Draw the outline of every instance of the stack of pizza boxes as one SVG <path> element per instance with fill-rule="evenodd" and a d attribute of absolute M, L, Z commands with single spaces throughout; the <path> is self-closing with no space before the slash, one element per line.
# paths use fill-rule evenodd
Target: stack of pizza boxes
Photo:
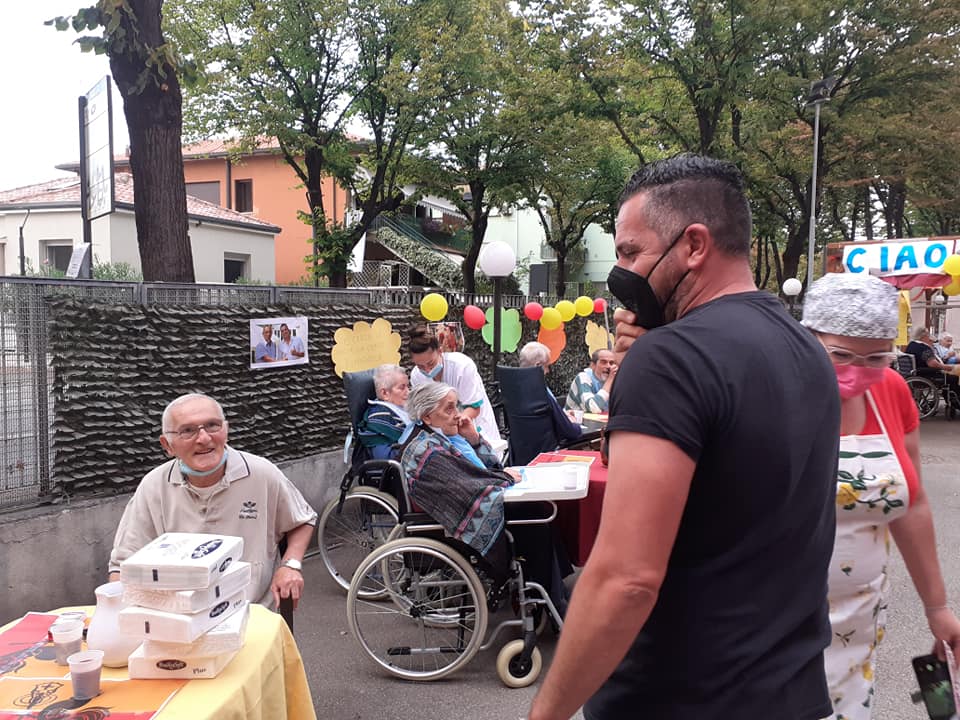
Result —
<path fill-rule="evenodd" d="M 129 657 L 128 669 L 130 678 L 214 678 L 233 658 L 243 645 L 248 613 L 247 590 L 251 577 L 251 564 L 240 561 L 243 550 L 243 538 L 224 535 L 181 533 L 165 533 L 121 563 L 120 573 L 126 607 L 119 612 L 119 626 L 121 634 L 139 636 L 144 641 Z"/>

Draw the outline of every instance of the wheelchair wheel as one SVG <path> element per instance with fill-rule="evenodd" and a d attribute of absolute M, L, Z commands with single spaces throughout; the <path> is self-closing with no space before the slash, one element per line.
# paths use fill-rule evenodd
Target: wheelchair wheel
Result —
<path fill-rule="evenodd" d="M 906 377 L 906 382 L 912 394 L 914 401 L 917 406 L 921 420 L 930 417 L 936 413 L 939 404 L 940 394 L 940 390 L 935 383 L 926 377 L 916 376 Z"/>
<path fill-rule="evenodd" d="M 408 537 L 389 542 L 373 551 L 358 567 L 347 597 L 348 620 L 353 633 L 371 660 L 391 674 L 402 679 L 423 681 L 444 678 L 469 662 L 479 649 L 485 636 L 488 619 L 485 594 L 479 577 L 466 561 L 450 547 L 434 539 Z M 391 603 L 382 603 L 371 600 L 368 594 L 379 587 L 380 593 L 389 595 Z"/>
<path fill-rule="evenodd" d="M 391 495 L 372 488 L 360 487 L 350 491 L 346 496 L 342 507 L 338 513 L 339 498 L 332 499 L 324 509 L 318 521 L 318 544 L 325 568 L 341 588 L 348 590 L 356 569 L 371 551 L 385 543 L 388 537 L 397 525 L 398 517 L 397 501 Z M 377 583 L 376 587 L 358 590 L 363 597 L 383 596 L 381 583 Z"/>
<path fill-rule="evenodd" d="M 518 688 L 527 687 L 537 680 L 542 668 L 542 657 L 539 649 L 533 648 L 531 656 L 528 660 L 523 660 L 521 655 L 525 642 L 521 639 L 508 642 L 498 653 L 496 665 L 498 675 L 503 683 L 511 688 Z"/>

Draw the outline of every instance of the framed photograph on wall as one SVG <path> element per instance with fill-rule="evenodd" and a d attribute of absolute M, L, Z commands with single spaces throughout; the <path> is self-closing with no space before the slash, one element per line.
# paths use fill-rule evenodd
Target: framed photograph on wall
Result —
<path fill-rule="evenodd" d="M 306 316 L 250 319 L 250 369 L 280 368 L 309 363 L 308 350 L 308 320 Z"/>
<path fill-rule="evenodd" d="M 440 352 L 462 352 L 464 347 L 465 341 L 461 323 L 459 322 L 438 322 L 434 323 L 428 323 L 428 327 L 438 339 Z"/>

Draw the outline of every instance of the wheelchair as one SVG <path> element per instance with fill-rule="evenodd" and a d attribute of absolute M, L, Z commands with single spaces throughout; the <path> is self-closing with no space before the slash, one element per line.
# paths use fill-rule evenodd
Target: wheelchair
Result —
<path fill-rule="evenodd" d="M 325 506 L 318 519 L 317 529 L 319 551 L 324 567 L 340 588 L 347 592 L 356 569 L 368 555 L 387 540 L 399 520 L 398 502 L 395 494 L 399 491 L 384 484 L 386 461 L 371 460 L 368 451 L 357 441 L 358 427 L 367 407 L 367 400 L 375 398 L 372 370 L 344 374 L 344 384 L 351 420 L 351 431 L 345 444 L 345 459 L 349 459 L 350 464 L 340 483 L 339 494 Z M 380 589 L 372 592 L 373 596 L 380 595 Z"/>
<path fill-rule="evenodd" d="M 387 542 L 373 550 L 357 567 L 347 595 L 347 612 L 350 629 L 372 663 L 388 673 L 403 680 L 428 681 L 445 678 L 466 665 L 479 651 L 491 648 L 506 628 L 521 628 L 523 637 L 506 643 L 497 656 L 497 673 L 507 687 L 520 688 L 534 683 L 542 668 L 542 658 L 536 646 L 538 633 L 551 618 L 558 629 L 563 624 L 560 614 L 543 585 L 524 578 L 523 567 L 513 552 L 510 530 L 504 530 L 510 549 L 510 567 L 506 583 L 498 586 L 490 577 L 478 552 L 445 534 L 442 527 L 425 514 L 405 511 Z M 393 460 L 383 473 L 396 479 L 402 490 L 402 508 L 410 507 L 401 465 Z M 492 616 L 509 597 L 518 617 L 502 621 L 488 631 Z M 549 517 L 524 520 L 508 520 L 506 525 L 548 523 L 556 517 L 556 506 L 551 501 L 552 513 Z"/>
<path fill-rule="evenodd" d="M 917 374 L 916 361 L 913 355 L 904 353 L 897 356 L 895 368 L 904 378 L 918 409 L 919 415 L 921 420 L 931 417 L 938 411 L 941 397 L 944 401 L 947 420 L 953 420 L 960 409 L 960 396 L 956 385 L 949 383 L 946 374 L 941 372 L 939 376 L 928 376 Z"/>

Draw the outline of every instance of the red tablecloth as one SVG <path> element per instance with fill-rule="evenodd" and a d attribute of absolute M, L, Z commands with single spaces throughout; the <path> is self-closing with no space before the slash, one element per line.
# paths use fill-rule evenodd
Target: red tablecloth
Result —
<path fill-rule="evenodd" d="M 540 454 L 529 464 L 533 465 L 548 462 L 563 462 L 565 457 L 574 456 L 590 457 L 594 459 L 590 467 L 589 489 L 586 497 L 580 500 L 557 502 L 558 510 L 556 524 L 568 551 L 571 562 L 582 567 L 588 558 L 598 531 L 607 477 L 607 468 L 600 462 L 600 452 L 568 450 Z"/>

